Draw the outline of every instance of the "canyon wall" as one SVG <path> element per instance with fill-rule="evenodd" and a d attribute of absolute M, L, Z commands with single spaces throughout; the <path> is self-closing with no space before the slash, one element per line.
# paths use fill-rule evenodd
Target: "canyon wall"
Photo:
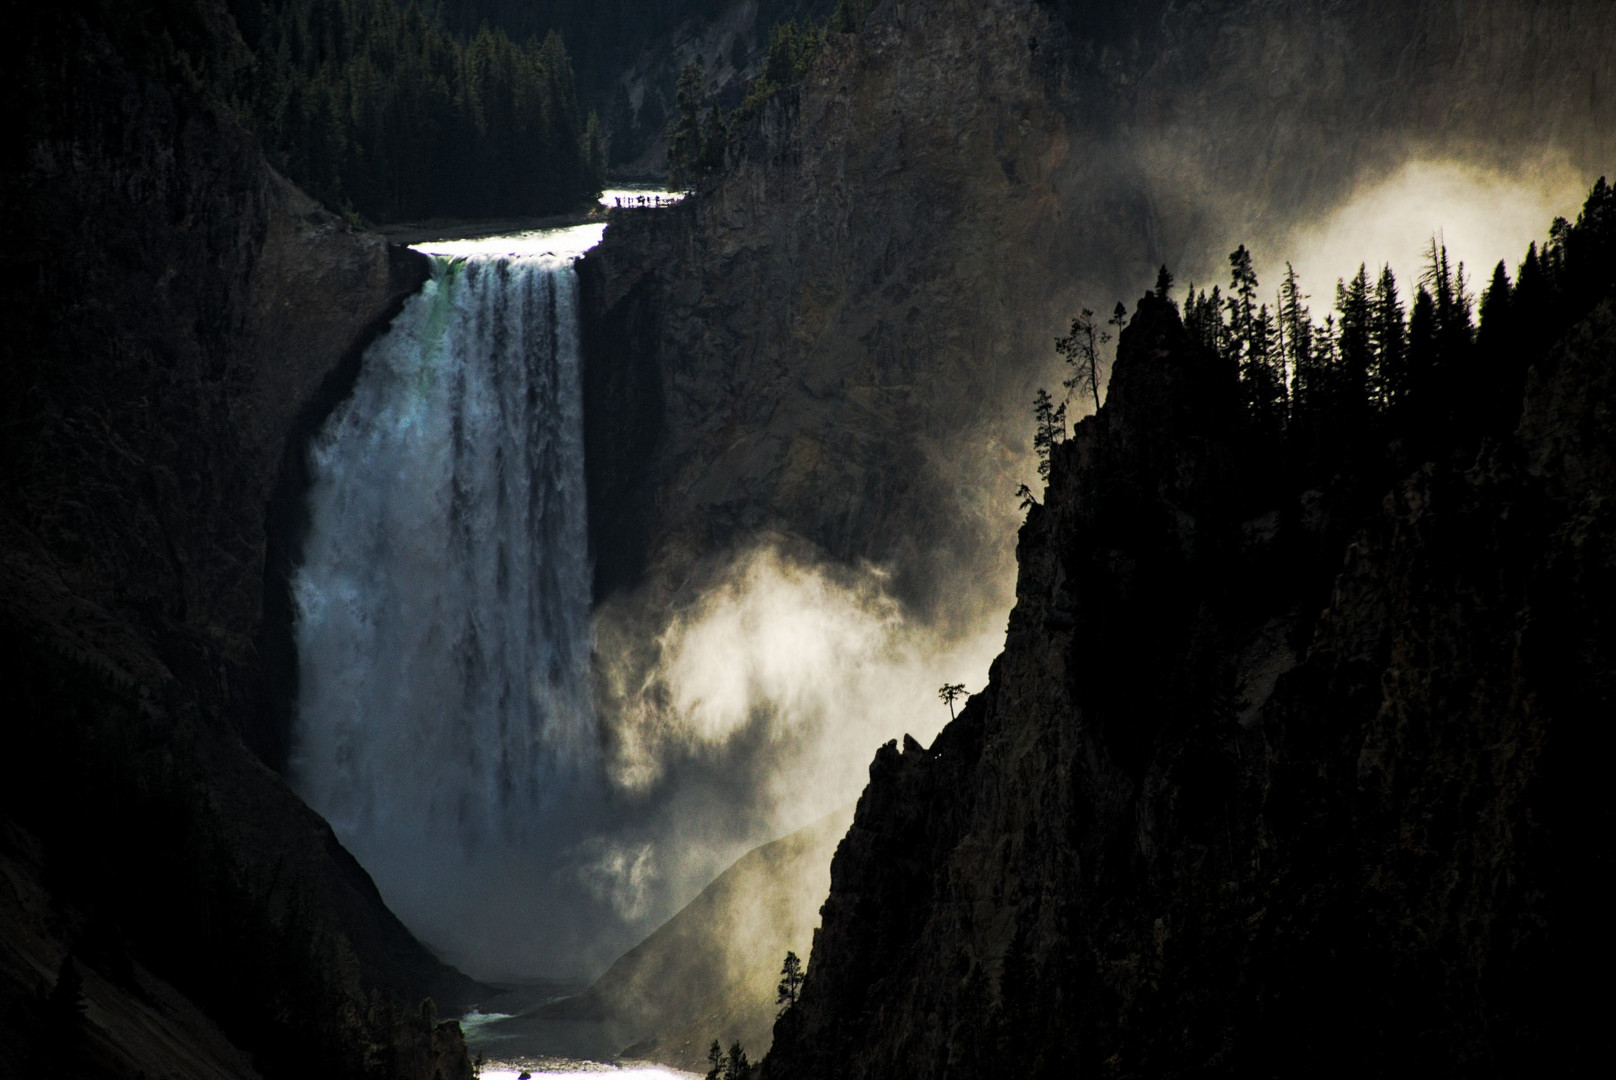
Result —
<path fill-rule="evenodd" d="M 428 992 L 462 1000 L 471 984 L 435 960 L 386 909 L 368 876 L 260 758 L 284 752 L 269 716 L 265 610 L 285 598 L 267 559 L 272 499 L 300 465 L 301 439 L 352 376 L 361 346 L 425 278 L 426 260 L 349 227 L 277 176 L 228 111 L 201 93 L 198 69 L 242 63 L 239 39 L 222 5 L 201 1 L 156 14 L 89 2 L 7 14 L 15 58 L 2 79 L 23 136 L 9 142 L 0 198 L 9 233 L 0 261 L 7 312 L 0 391 L 0 573 L 9 711 L 4 774 L 5 852 L 20 914 L 5 921 L 4 1015 L 24 1028 L 69 953 L 84 976 L 89 1002 L 86 1060 L 59 1063 L 67 1073 L 209 1075 L 167 1039 L 136 1037 L 139 1010 L 176 1010 L 247 1049 L 217 1075 L 277 1074 L 299 1065 L 298 1053 L 328 1054 L 333 1075 L 367 1052 L 342 1009 L 364 1011 L 371 987 L 415 1001 Z M 416 1034 L 396 1027 L 400 1070 L 464 1069 L 458 1032 Z M 34 1071 L 32 1035 L 5 1040 L 8 1065 Z M 393 1039 L 393 1021 L 376 1020 L 368 1038 Z"/>
<path fill-rule="evenodd" d="M 1610 542 L 1610 369 L 1616 354 L 1616 301 L 1607 299 L 1533 370 L 1518 432 L 1408 471 L 1380 497 L 1314 489 L 1271 501 L 1236 447 L 1241 424 L 1233 371 L 1189 340 L 1171 303 L 1147 296 L 1124 336 L 1108 403 L 1056 451 L 1049 489 L 1020 532 L 1018 600 L 990 683 L 928 749 L 910 740 L 878 752 L 852 828 L 838 849 L 802 1001 L 776 1027 L 768 1077 L 867 1076 L 1408 1074 L 1515 1075 L 1598 1036 L 1580 1023 L 1589 1005 L 1556 1011 L 1562 906 L 1609 850 L 1596 834 L 1609 814 L 1584 785 L 1550 795 L 1575 760 L 1603 760 L 1612 680 L 1610 627 L 1601 609 L 1615 581 Z M 1550 853 L 1585 835 L 1592 865 L 1560 885 Z M 1581 938 L 1591 955 L 1608 955 L 1609 934 L 1596 929 Z"/>
<path fill-rule="evenodd" d="M 775 97 L 733 144 L 724 171 L 672 211 L 620 213 L 581 269 L 596 328 L 590 409 L 594 539 L 601 596 L 630 587 L 656 565 L 655 582 L 699 580 L 702 555 L 763 532 L 795 536 L 840 561 L 870 560 L 894 571 L 893 590 L 916 610 L 947 622 L 1009 607 L 1016 483 L 1032 479 L 1027 416 L 1034 389 L 1060 379 L 1051 343 L 1083 304 L 1105 317 L 1165 262 L 1183 279 L 1222 282 L 1226 253 L 1241 241 L 1277 253 L 1298 223 L 1320 219 L 1358 188 L 1411 160 L 1454 160 L 1523 175 L 1558 163 L 1585 189 L 1616 154 L 1615 10 L 1597 3 L 1228 2 L 1047 5 L 1030 0 L 892 0 L 878 5 L 858 34 L 833 35 L 805 81 Z"/>
<path fill-rule="evenodd" d="M 1346 1059 L 1369 1071 L 1396 1072 L 1401 1059 L 1508 1072 L 1545 1045 L 1542 757 L 1548 719 L 1523 702 L 1564 695 L 1547 646 L 1525 672 L 1530 635 L 1511 637 L 1529 611 L 1576 610 L 1577 678 L 1605 686 L 1598 623 L 1570 582 L 1606 580 L 1581 508 L 1598 484 L 1557 495 L 1524 442 L 1478 471 L 1410 471 L 1355 504 L 1259 505 L 1241 494 L 1217 427 L 1235 409 L 1227 373 L 1186 371 L 1176 314 L 1142 301 L 1106 407 L 1061 454 L 1047 500 L 1019 534 L 1020 576 L 1005 648 L 989 686 L 934 745 L 884 749 L 837 863 L 804 1003 L 778 1027 L 768 1075 L 1001 1075 L 1082 1066 L 1118 1075 L 1276 1071 Z M 1409 162 L 1438 161 L 1524 179 L 1564 169 L 1585 188 L 1616 159 L 1616 9 L 1593 3 L 1063 3 L 882 2 L 857 35 L 834 36 L 803 83 L 776 96 L 732 146 L 724 170 L 673 210 L 619 213 L 580 270 L 591 314 L 591 525 L 605 630 L 677 606 L 722 574 L 725 553 L 766 539 L 804 558 L 879 565 L 910 615 L 961 628 L 1010 607 L 1017 481 L 1032 481 L 1032 391 L 1060 379 L 1050 342 L 1082 304 L 1105 316 L 1167 264 L 1183 278 L 1221 283 L 1236 243 L 1288 253 L 1293 234 Z M 1567 382 L 1541 384 L 1527 417 L 1585 400 L 1598 360 Z M 1524 489 L 1543 522 L 1472 537 Z M 1296 581 L 1263 570 L 1279 550 L 1307 565 Z M 1157 499 L 1108 487 L 1118 461 Z M 1565 575 L 1533 607 L 1521 582 Z M 1490 566 L 1535 567 L 1501 582 Z"/>

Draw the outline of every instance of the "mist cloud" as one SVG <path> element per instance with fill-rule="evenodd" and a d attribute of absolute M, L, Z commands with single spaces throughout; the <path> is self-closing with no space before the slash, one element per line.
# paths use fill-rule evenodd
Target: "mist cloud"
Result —
<path fill-rule="evenodd" d="M 660 876 L 650 843 L 626 844 L 616 843 L 600 838 L 592 838 L 579 845 L 572 856 L 581 862 L 579 876 L 585 887 L 596 899 L 606 902 L 620 919 L 630 923 L 640 920 L 647 914 L 649 902 L 648 886 Z"/>
<path fill-rule="evenodd" d="M 864 784 L 866 765 L 881 742 L 909 733 L 928 741 L 949 718 L 934 692 L 945 679 L 980 688 L 992 657 L 1002 644 L 1002 625 L 994 619 L 964 635 L 952 635 L 909 617 L 887 590 L 887 574 L 876 568 L 845 569 L 787 554 L 777 545 L 766 543 L 738 553 L 691 602 L 673 612 L 656 638 L 653 657 L 631 672 L 615 671 L 603 723 L 608 729 L 607 775 L 620 790 L 630 794 L 677 786 L 694 765 L 720 762 L 733 781 L 719 798 L 746 804 L 766 836 L 800 826 L 854 799 Z"/>
<path fill-rule="evenodd" d="M 1293 265 L 1318 314 L 1333 306 L 1336 281 L 1352 276 L 1363 263 L 1373 272 L 1389 262 L 1407 300 L 1412 295 L 1433 235 L 1447 246 L 1452 262 L 1464 264 L 1467 278 L 1480 290 L 1501 258 L 1512 276 L 1529 243 L 1543 240 L 1555 215 L 1574 217 L 1594 178 L 1581 175 L 1562 154 L 1547 154 L 1507 169 L 1448 159 L 1415 158 L 1381 174 L 1364 178 L 1349 197 L 1320 219 L 1304 221 L 1270 243 L 1271 250 L 1253 250 L 1264 291 L 1270 295 L 1282 279 L 1287 261 Z M 1226 263 L 1206 281 L 1226 285 Z M 1228 247 L 1232 250 L 1240 238 L 1231 238 Z"/>
<path fill-rule="evenodd" d="M 864 786 L 868 763 L 879 744 L 907 733 L 927 743 L 949 718 L 935 691 L 944 680 L 979 690 L 1002 643 L 1005 591 L 966 583 L 959 605 L 923 618 L 899 601 L 889 572 L 873 566 L 848 567 L 817 556 L 798 540 L 768 536 L 691 576 L 679 595 L 611 602 L 598 614 L 597 637 L 604 766 L 611 797 L 627 809 L 622 830 L 578 849 L 593 853 L 585 877 L 620 917 L 671 912 L 746 849 L 852 803 Z M 1560 158 L 1546 157 L 1514 171 L 1444 159 L 1414 159 L 1369 177 L 1329 213 L 1252 238 L 1266 290 L 1277 286 L 1287 260 L 1295 266 L 1319 316 L 1333 305 L 1334 283 L 1363 264 L 1391 263 L 1409 297 L 1431 235 L 1439 234 L 1479 286 L 1498 258 L 1513 264 L 1556 214 L 1574 214 L 1586 181 Z M 1206 287 L 1226 275 L 1225 254 L 1207 255 Z M 1013 566 L 979 567 L 980 578 L 1012 577 Z"/>

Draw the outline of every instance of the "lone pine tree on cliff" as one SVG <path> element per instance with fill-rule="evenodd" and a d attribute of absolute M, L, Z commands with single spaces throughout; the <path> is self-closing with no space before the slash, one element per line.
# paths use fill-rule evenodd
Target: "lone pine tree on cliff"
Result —
<path fill-rule="evenodd" d="M 1096 412 L 1100 406 L 1098 391 L 1098 345 L 1109 341 L 1109 334 L 1097 330 L 1092 310 L 1085 308 L 1072 320 L 1069 335 L 1055 340 L 1056 351 L 1073 370 L 1073 374 L 1062 383 L 1069 393 L 1087 393 L 1091 395 Z"/>
<path fill-rule="evenodd" d="M 938 696 L 949 708 L 951 720 L 954 716 L 954 701 L 967 696 L 963 684 L 945 683 L 938 689 Z M 1026 485 L 1022 485 L 1022 489 L 1026 491 Z M 1027 497 L 1031 498 L 1029 492 Z"/>
<path fill-rule="evenodd" d="M 1109 325 L 1116 327 L 1117 338 L 1119 342 L 1121 333 L 1127 322 L 1127 311 L 1125 306 L 1120 300 L 1116 303 L 1111 317 L 1108 321 Z"/>
<path fill-rule="evenodd" d="M 805 976 L 800 958 L 792 951 L 787 951 L 781 971 L 781 980 L 778 985 L 776 1004 L 781 1005 L 781 1016 L 797 1002 Z"/>
<path fill-rule="evenodd" d="M 1038 473 L 1041 479 L 1047 480 L 1050 472 L 1052 448 L 1064 440 L 1066 434 L 1065 425 L 1065 402 L 1056 407 L 1048 390 L 1040 388 L 1035 397 L 1035 421 L 1034 448 L 1038 458 Z"/>

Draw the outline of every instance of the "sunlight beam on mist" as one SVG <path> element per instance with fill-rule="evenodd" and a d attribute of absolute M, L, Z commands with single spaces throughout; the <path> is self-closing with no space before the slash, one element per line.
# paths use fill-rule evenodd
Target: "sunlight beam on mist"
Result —
<path fill-rule="evenodd" d="M 1463 261 L 1467 279 L 1479 294 L 1500 258 L 1505 261 L 1512 279 L 1529 243 L 1542 241 L 1554 216 L 1574 217 L 1593 178 L 1581 176 L 1564 158 L 1546 157 L 1530 166 L 1508 171 L 1450 161 L 1413 160 L 1383 178 L 1362 183 L 1348 200 L 1321 220 L 1297 226 L 1273 252 L 1257 251 L 1258 271 L 1268 302 L 1283 277 L 1286 261 L 1292 262 L 1317 316 L 1334 305 L 1334 285 L 1366 263 L 1372 276 L 1383 263 L 1390 263 L 1407 301 L 1412 295 L 1432 236 L 1444 241 L 1455 264 Z M 1212 282 L 1227 286 L 1227 264 L 1220 273 Z"/>
<path fill-rule="evenodd" d="M 639 683 L 612 694 L 621 707 L 608 720 L 616 740 L 607 767 L 616 787 L 631 795 L 669 782 L 681 759 L 742 757 L 751 771 L 749 781 L 770 836 L 794 829 L 856 798 L 864 783 L 867 765 L 878 745 L 907 733 L 929 741 L 949 718 L 935 696 L 940 681 L 959 681 L 980 688 L 1002 643 L 1002 623 L 984 616 L 974 633 L 956 639 L 910 620 L 886 590 L 886 575 L 870 567 L 855 571 L 818 566 L 788 557 L 770 546 L 743 552 L 696 601 L 670 618 L 657 639 L 657 659 L 647 672 L 618 675 Z"/>

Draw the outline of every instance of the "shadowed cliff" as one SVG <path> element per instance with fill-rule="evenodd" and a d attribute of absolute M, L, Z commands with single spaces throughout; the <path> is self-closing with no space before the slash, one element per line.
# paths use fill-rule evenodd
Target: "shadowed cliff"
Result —
<path fill-rule="evenodd" d="M 414 940 L 330 831 L 248 747 L 273 757 L 264 647 L 265 609 L 279 586 L 266 563 L 271 496 L 313 415 L 339 391 L 365 341 L 424 279 L 424 260 L 349 229 L 275 174 L 225 108 L 205 96 L 198 73 L 240 61 L 240 44 L 221 4 L 199 0 L 154 11 L 93 3 L 42 6 L 4 19 L 16 57 L 0 80 L 24 131 L 8 145 L 0 202 L 8 229 L 0 274 L 8 321 L 0 356 L 0 638 L 8 696 L 0 850 L 11 885 L 0 964 L 0 1071 L 10 1075 L 361 1075 L 385 1069 L 392 1075 L 464 1075 L 459 1031 L 414 1012 L 425 993 L 461 1000 L 473 986 Z M 61 1006 L 69 967 L 81 982 L 85 1007 Z"/>
<path fill-rule="evenodd" d="M 1557 341 L 1542 341 L 1514 421 L 1469 448 L 1440 436 L 1431 460 L 1398 466 L 1383 489 L 1375 467 L 1277 493 L 1246 458 L 1235 370 L 1185 331 L 1173 303 L 1147 295 L 1124 333 L 1107 403 L 1055 449 L 1048 490 L 1019 533 L 1017 603 L 989 685 L 931 745 L 878 752 L 852 828 L 838 850 L 801 1003 L 777 1024 L 767 1077 L 1082 1075 L 1521 1075 L 1593 1034 L 1557 1014 L 1556 887 L 1549 851 L 1609 818 L 1588 792 L 1549 794 L 1550 779 L 1584 754 L 1602 760 L 1613 676 L 1605 603 L 1615 582 L 1606 492 L 1615 462 L 1608 426 L 1616 315 L 1609 293 Z M 1585 946 L 1608 956 L 1609 934 L 1593 933 Z M 1604 866 L 1609 844 L 1596 840 L 1589 859 Z"/>

